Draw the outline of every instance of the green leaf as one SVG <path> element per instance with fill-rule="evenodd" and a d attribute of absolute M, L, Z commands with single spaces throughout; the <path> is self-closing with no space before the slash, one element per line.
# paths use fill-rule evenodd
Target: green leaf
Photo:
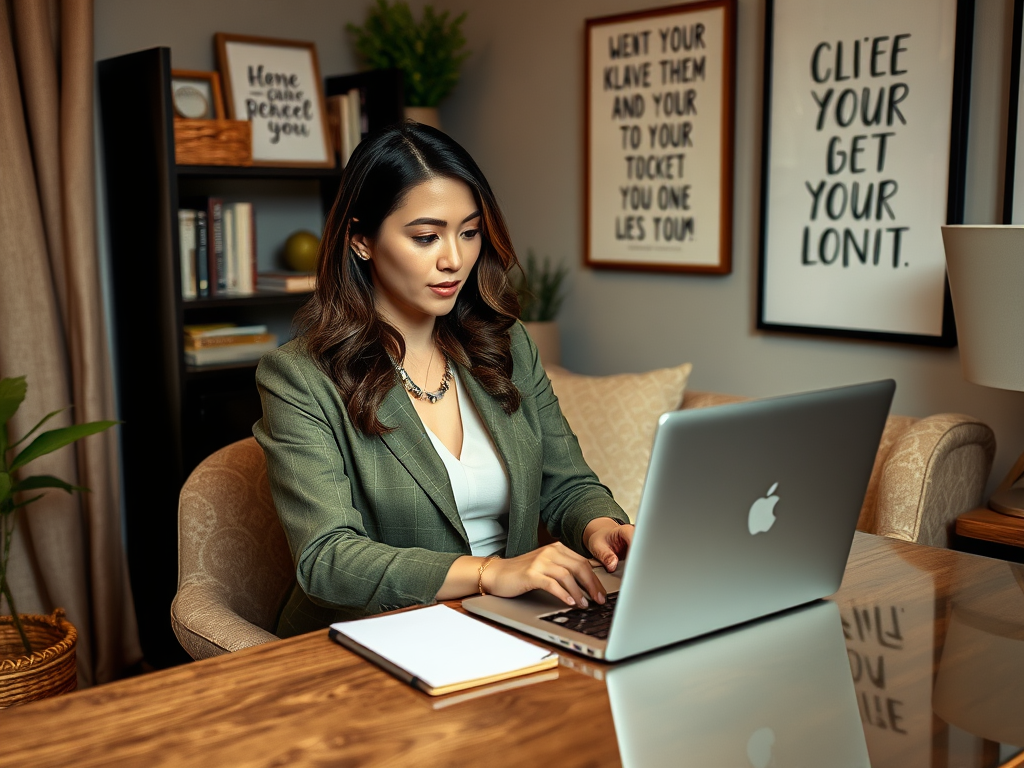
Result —
<path fill-rule="evenodd" d="M 436 13 L 431 5 L 425 6 L 419 23 L 414 18 L 407 2 L 400 0 L 390 5 L 384 0 L 379 0 L 370 7 L 364 26 L 346 25 L 346 30 L 353 36 L 355 52 L 367 69 L 399 68 L 403 71 L 406 106 L 436 106 L 458 82 L 460 67 L 470 53 L 464 49 L 466 42 L 461 27 L 466 17 L 466 12 L 449 21 L 449 12 Z"/>
<path fill-rule="evenodd" d="M 26 376 L 19 376 L 0 379 L 0 424 L 6 424 L 17 410 L 25 398 L 27 390 Z"/>
<path fill-rule="evenodd" d="M 12 491 L 12 479 L 9 473 L 5 472 L 0 472 L 0 499 L 6 499 Z"/>
<path fill-rule="evenodd" d="M 48 431 L 41 434 L 27 447 L 17 455 L 9 467 L 12 471 L 39 457 L 50 453 L 85 437 L 106 430 L 119 422 L 113 421 L 96 421 Z"/>
<path fill-rule="evenodd" d="M 50 475 L 39 475 L 26 478 L 14 484 L 11 490 L 12 493 L 43 488 L 56 488 L 64 490 L 69 493 L 76 491 L 87 491 L 87 488 L 72 485 L 61 479 Z M 0 486 L 2 486 L 2 478 L 0 478 Z"/>
<path fill-rule="evenodd" d="M 21 507 L 23 507 L 38 500 L 42 498 L 46 494 L 40 494 L 34 497 L 16 504 L 13 504 L 9 507 L 9 511 L 12 511 Z"/>
<path fill-rule="evenodd" d="M 67 409 L 58 409 L 58 410 L 51 412 L 45 416 L 27 433 L 14 443 L 10 445 L 11 448 L 15 447 L 23 442 L 33 435 L 45 422 Z"/>

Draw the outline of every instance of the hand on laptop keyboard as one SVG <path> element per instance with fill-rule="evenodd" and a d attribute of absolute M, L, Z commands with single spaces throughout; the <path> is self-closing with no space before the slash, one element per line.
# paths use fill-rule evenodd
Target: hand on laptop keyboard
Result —
<path fill-rule="evenodd" d="M 589 522 L 584 531 L 583 540 L 584 545 L 604 566 L 609 573 L 614 572 L 620 560 L 626 557 L 631 543 L 635 528 L 632 524 L 621 524 L 610 518 L 598 518 Z"/>
<path fill-rule="evenodd" d="M 481 574 L 480 583 L 486 593 L 504 597 L 514 597 L 534 589 L 543 589 L 570 606 L 587 606 L 592 599 L 599 604 L 605 600 L 604 589 L 594 573 L 589 561 L 557 541 L 515 558 L 494 560 Z"/>

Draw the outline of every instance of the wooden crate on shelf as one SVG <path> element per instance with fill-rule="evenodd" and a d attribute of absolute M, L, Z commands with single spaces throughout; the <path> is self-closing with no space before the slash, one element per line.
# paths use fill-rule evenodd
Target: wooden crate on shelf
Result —
<path fill-rule="evenodd" d="M 175 161 L 180 165 L 252 166 L 252 124 L 248 121 L 221 119 L 187 119 L 175 118 L 174 123 Z"/>

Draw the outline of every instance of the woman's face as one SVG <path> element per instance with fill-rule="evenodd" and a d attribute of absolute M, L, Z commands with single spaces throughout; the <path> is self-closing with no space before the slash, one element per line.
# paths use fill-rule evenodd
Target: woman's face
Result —
<path fill-rule="evenodd" d="M 354 249 L 370 259 L 376 306 L 383 314 L 401 325 L 431 321 L 450 312 L 481 251 L 480 211 L 470 187 L 461 181 L 443 177 L 436 177 L 408 189 L 404 202 L 384 220 L 375 238 L 356 236 L 352 238 Z"/>

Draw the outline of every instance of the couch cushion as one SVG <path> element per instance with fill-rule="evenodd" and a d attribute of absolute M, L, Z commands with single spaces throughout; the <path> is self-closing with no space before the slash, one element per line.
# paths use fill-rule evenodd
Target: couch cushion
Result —
<path fill-rule="evenodd" d="M 623 374 L 599 377 L 579 375 L 558 367 L 548 367 L 547 371 L 565 417 L 578 438 L 585 459 L 630 518 L 635 519 L 652 447 L 657 420 L 663 413 L 678 409 L 682 403 L 685 388 L 692 366 L 688 363 L 673 368 L 661 369 L 639 374 Z"/>

